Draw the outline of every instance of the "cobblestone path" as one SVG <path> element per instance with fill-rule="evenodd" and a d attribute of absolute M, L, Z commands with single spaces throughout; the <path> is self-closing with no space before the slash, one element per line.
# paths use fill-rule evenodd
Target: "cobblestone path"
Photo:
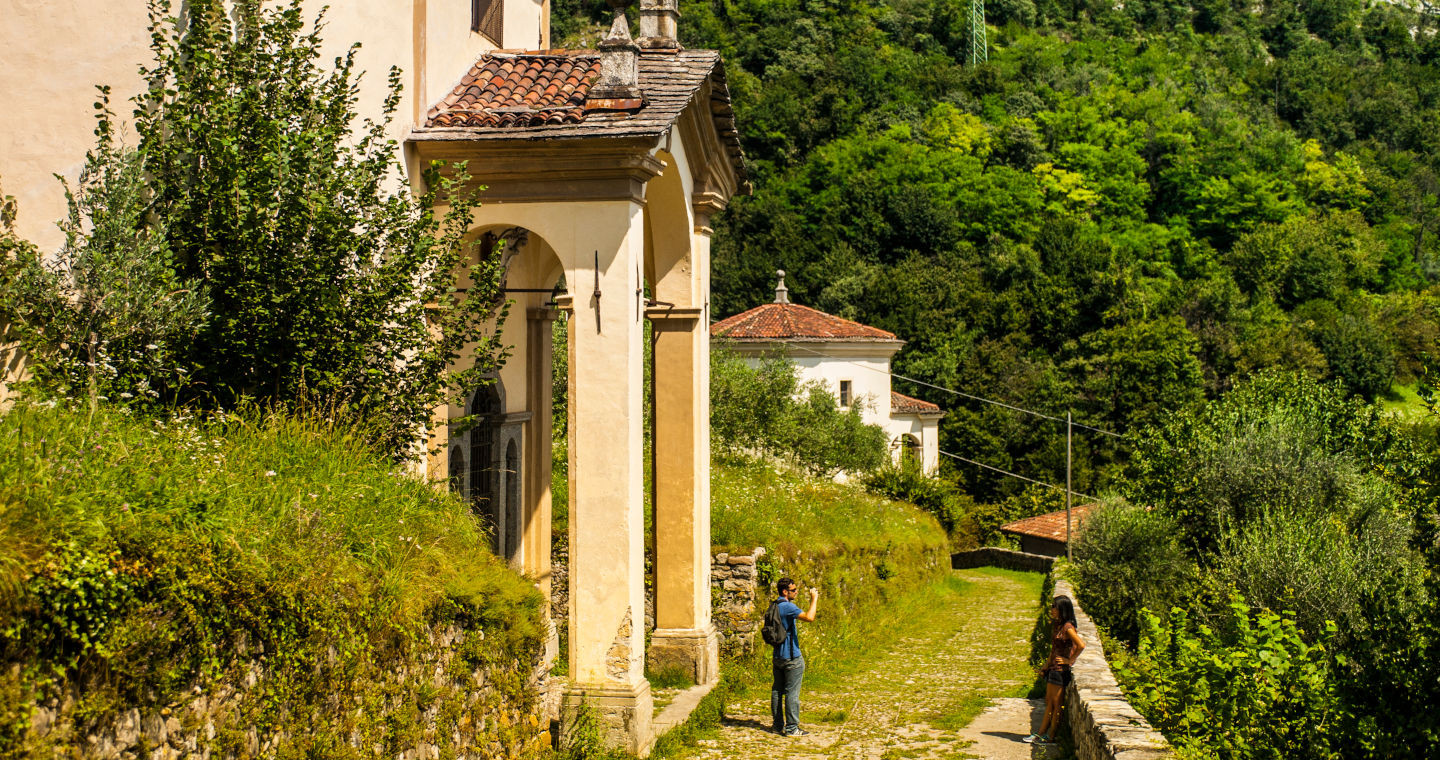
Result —
<path fill-rule="evenodd" d="M 787 738 L 771 734 L 767 688 L 752 690 L 746 700 L 732 704 L 718 738 L 703 740 L 694 757 L 741 760 L 768 758 L 859 760 L 898 760 L 902 758 L 984 758 L 988 760 L 1028 760 L 1033 748 L 1019 741 L 1030 729 L 1031 703 L 1019 697 L 1034 679 L 1026 664 L 1040 583 L 1040 576 L 984 569 L 955 572 L 967 585 L 961 591 L 947 592 L 933 609 L 886 652 L 873 653 L 845 682 L 810 687 L 809 672 L 802 693 L 801 724 L 811 735 Z M 1034 758 L 1044 757 L 1044 750 L 1035 749 Z"/>

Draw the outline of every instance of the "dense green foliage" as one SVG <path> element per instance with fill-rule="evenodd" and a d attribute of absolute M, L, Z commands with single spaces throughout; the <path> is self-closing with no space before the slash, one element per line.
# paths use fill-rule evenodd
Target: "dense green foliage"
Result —
<path fill-rule="evenodd" d="M 98 390 L 229 409 L 245 398 L 291 403 L 302 399 L 349 410 L 369 421 L 391 454 L 409 456 L 418 431 L 447 392 L 476 386 L 504 352 L 486 325 L 503 315 L 498 257 L 464 244 L 474 199 L 431 168 L 423 195 L 410 193 L 391 124 L 400 100 L 399 69 L 389 72 L 389 93 L 372 118 L 360 119 L 354 45 L 329 65 L 322 55 L 321 23 L 307 24 L 300 0 L 203 0 L 172 8 L 170 0 L 151 0 L 150 61 L 138 73 L 145 84 L 129 120 L 138 144 L 121 147 L 104 87 L 98 106 L 98 141 L 65 227 L 69 238 L 59 258 L 48 262 L 35 250 L 6 252 L 3 279 L 26 287 L 4 287 L 0 318 L 22 324 L 20 335 L 45 390 L 62 395 L 104 383 Z M 473 366 L 452 367 L 466 346 L 476 349 Z"/>
<path fill-rule="evenodd" d="M 1138 506 L 1112 505 L 1093 516 L 1076 548 L 1075 578 L 1086 609 L 1133 650 L 1118 672 L 1140 708 L 1193 757 L 1258 758 L 1302 753 L 1319 757 L 1375 758 L 1430 755 L 1440 743 L 1440 725 L 1427 707 L 1438 695 L 1434 667 L 1425 653 L 1439 644 L 1435 527 L 1440 508 L 1440 440 L 1435 426 L 1401 423 L 1340 389 L 1286 373 L 1263 373 L 1201 408 L 1179 415 L 1141 438 L 1132 460 L 1126 495 Z"/>
<path fill-rule="evenodd" d="M 685 0 L 680 35 L 687 46 L 721 49 L 756 190 L 716 221 L 714 309 L 721 317 L 756 305 L 781 267 L 796 301 L 889 330 L 910 341 L 895 360 L 895 371 L 927 382 L 1078 419 L 1123 433 L 1136 430 L 1265 366 L 1282 366 L 1343 382 L 1348 390 L 1373 399 L 1413 380 L 1419 355 L 1440 330 L 1435 284 L 1440 265 L 1440 16 L 1419 14 L 1400 3 L 1363 4 L 1349 0 L 1269 0 L 1265 3 L 1044 0 L 990 2 L 989 64 L 967 67 L 969 3 L 962 0 Z M 950 410 L 942 425 L 942 448 L 1052 483 L 1064 480 L 1062 428 L 975 405 L 922 386 L 902 388 Z M 1098 493 L 1118 474 L 1114 441 L 1082 432 L 1076 446 L 1078 491 Z M 996 502 L 1020 484 L 958 465 L 953 473 L 981 502 Z M 600 14 L 599 3 L 555 3 L 560 33 Z"/>
<path fill-rule="evenodd" d="M 447 704 L 440 721 L 458 721 L 472 706 L 447 686 L 392 677 L 394 665 L 432 652 L 431 633 L 453 623 L 472 633 L 458 642 L 452 677 L 464 683 L 472 669 L 496 667 L 493 698 L 529 704 L 525 683 L 543 636 L 539 595 L 486 550 L 487 537 L 466 506 L 422 482 L 404 477 L 357 432 L 323 420 L 250 413 L 207 421 L 186 418 L 146 419 L 102 407 L 94 414 L 23 403 L 0 419 L 0 655 L 7 698 L 0 733 L 0 755 L 43 756 L 25 732 L 33 706 L 53 698 L 75 697 L 79 737 L 87 724 L 135 707 L 147 714 L 192 699 L 192 686 L 211 694 L 218 683 L 238 684 L 257 659 L 265 672 L 256 687 L 240 694 L 232 724 L 220 724 L 213 748 L 235 747 L 249 728 L 293 736 L 281 755 L 347 757 L 351 731 L 395 753 L 424 728 L 426 717 L 399 704 Z M 61 748 L 74 737 L 61 730 L 45 739 Z"/>
<path fill-rule="evenodd" d="M 1315 643 L 1306 638 L 1291 618 L 1265 610 L 1254 610 L 1236 597 L 1216 626 L 1192 625 L 1185 610 L 1176 607 L 1166 620 L 1145 612 L 1145 628 L 1140 649 L 1133 657 L 1121 656 L 1114 665 L 1129 686 L 1128 700 L 1174 742 L 1184 758 L 1306 757 L 1320 760 L 1358 756 L 1346 746 L 1347 737 L 1335 728 L 1343 719 L 1332 669 L 1338 664 L 1324 642 L 1335 632 L 1332 623 Z"/>
<path fill-rule="evenodd" d="M 1131 645 L 1138 641 L 1145 610 L 1166 611 L 1177 605 L 1184 606 L 1189 600 L 1184 597 L 1195 581 L 1196 566 L 1178 542 L 1178 521 L 1164 512 L 1134 506 L 1113 500 L 1102 503 L 1090 516 L 1074 545 L 1075 561 L 1069 572 L 1084 594 L 1084 608 L 1097 620 L 1104 621 L 1109 634 Z"/>

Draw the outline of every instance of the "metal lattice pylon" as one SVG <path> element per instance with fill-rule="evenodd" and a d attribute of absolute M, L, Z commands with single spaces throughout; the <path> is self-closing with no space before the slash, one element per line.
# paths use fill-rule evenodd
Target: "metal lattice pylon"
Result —
<path fill-rule="evenodd" d="M 988 47 L 984 0 L 971 0 L 971 13 L 970 23 L 971 29 L 970 64 L 974 65 L 981 63 L 988 62 Z"/>

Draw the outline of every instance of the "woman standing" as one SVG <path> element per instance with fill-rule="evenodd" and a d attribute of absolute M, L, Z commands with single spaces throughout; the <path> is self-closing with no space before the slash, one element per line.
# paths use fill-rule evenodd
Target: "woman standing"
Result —
<path fill-rule="evenodd" d="M 1046 711 L 1039 733 L 1032 733 L 1023 740 L 1028 743 L 1049 743 L 1058 727 L 1066 688 L 1072 680 L 1071 665 L 1084 649 L 1085 644 L 1079 635 L 1072 601 L 1067 596 L 1061 595 L 1053 599 L 1049 612 L 1053 628 L 1050 657 L 1040 672 L 1046 683 Z"/>

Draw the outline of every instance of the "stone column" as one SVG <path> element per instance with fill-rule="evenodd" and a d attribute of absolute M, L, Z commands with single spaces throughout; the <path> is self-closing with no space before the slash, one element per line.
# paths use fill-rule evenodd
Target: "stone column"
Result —
<path fill-rule="evenodd" d="M 653 465 L 655 517 L 655 626 L 648 658 L 652 670 L 680 669 L 701 685 L 718 679 L 719 638 L 711 619 L 709 459 L 709 344 L 708 315 L 710 230 L 698 213 L 694 229 L 671 240 L 656 235 L 657 256 L 666 245 L 682 247 L 676 265 L 668 267 L 655 288 L 661 300 L 683 305 L 650 308 L 653 343 L 654 442 Z"/>
<path fill-rule="evenodd" d="M 549 630 L 544 655 L 547 666 L 558 655 L 558 635 L 550 622 L 552 525 L 551 483 L 552 471 L 552 326 L 559 313 L 556 309 L 532 308 L 527 311 L 527 395 L 532 411 L 525 437 L 524 529 L 522 537 L 522 571 L 534 579 L 546 602 L 543 609 Z"/>
<path fill-rule="evenodd" d="M 710 537 L 708 483 L 708 330 L 700 308 L 672 309 L 661 307 L 651 310 L 654 370 L 654 431 L 653 464 L 655 518 L 655 624 L 648 655 L 651 671 L 680 670 L 702 685 L 718 678 L 718 638 L 710 616 Z"/>
<path fill-rule="evenodd" d="M 581 703 L 598 710 L 606 726 L 606 743 L 636 755 L 647 751 L 652 740 L 653 700 L 644 673 L 644 540 L 642 436 L 643 368 L 643 295 L 640 273 L 644 253 L 642 202 L 628 200 L 596 204 L 586 221 L 565 269 L 574 314 L 569 326 L 569 501 L 570 682 L 562 703 L 562 733 L 570 730 Z"/>

